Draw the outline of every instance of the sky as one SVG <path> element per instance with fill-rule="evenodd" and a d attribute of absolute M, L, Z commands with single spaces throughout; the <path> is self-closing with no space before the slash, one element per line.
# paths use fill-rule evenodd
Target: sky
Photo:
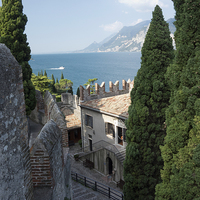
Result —
<path fill-rule="evenodd" d="M 95 41 L 100 42 L 112 34 L 117 32 L 124 26 L 131 26 L 145 20 L 152 20 L 152 12 L 154 9 L 155 5 L 159 5 L 162 9 L 165 20 L 167 20 L 174 17 L 175 13 L 172 0 L 56 0 L 22 0 L 23 6 L 24 7 L 23 12 L 28 17 L 28 21 L 26 25 L 25 33 L 27 34 L 28 41 L 31 48 L 31 54 L 65 53 L 71 51 L 80 50 L 85 48 Z"/>

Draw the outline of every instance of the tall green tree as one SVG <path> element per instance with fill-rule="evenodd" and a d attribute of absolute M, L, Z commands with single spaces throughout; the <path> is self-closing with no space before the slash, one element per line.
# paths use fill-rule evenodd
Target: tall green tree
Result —
<path fill-rule="evenodd" d="M 61 75 L 61 79 L 64 79 L 64 76 L 62 71 Z"/>
<path fill-rule="evenodd" d="M 31 111 L 35 108 L 36 103 L 35 94 L 35 89 L 31 81 L 31 78 L 32 70 L 28 62 L 31 58 L 30 53 L 30 48 L 28 45 L 26 34 L 24 34 L 25 26 L 27 22 L 27 18 L 25 14 L 23 14 L 23 8 L 22 1 L 20 0 L 2 0 L 2 4 L 0 22 L 0 43 L 4 43 L 11 51 L 11 52 L 16 59 L 22 67 L 23 77 L 23 81 L 25 97 L 26 111 L 27 115 L 29 115 Z"/>
<path fill-rule="evenodd" d="M 51 77 L 52 83 L 52 89 L 53 93 L 56 93 L 55 83 L 55 79 L 53 73 Z"/>
<path fill-rule="evenodd" d="M 170 92 L 167 83 L 164 78 L 167 68 L 170 64 L 174 56 L 174 52 L 168 24 L 164 20 L 161 8 L 157 5 L 154 10 L 152 19 L 142 48 L 141 67 L 138 71 L 137 75 L 134 80 L 134 87 L 131 92 L 131 104 L 129 108 L 129 117 L 126 122 L 127 130 L 126 134 L 128 144 L 126 148 L 126 157 L 124 163 L 124 174 L 125 184 L 123 189 L 126 200 L 150 200 L 154 199 L 155 193 L 155 185 L 161 181 L 160 170 L 163 166 L 163 162 L 159 146 L 163 144 L 166 133 L 165 124 L 165 111 L 169 101 Z"/>
<path fill-rule="evenodd" d="M 47 76 L 47 73 L 45 69 L 44 71 L 44 76 L 48 77 Z"/>
<path fill-rule="evenodd" d="M 42 75 L 36 76 L 33 72 L 32 75 L 32 79 L 31 77 L 32 82 L 35 87 L 35 89 L 41 91 L 42 95 L 44 95 L 45 91 L 48 90 L 49 92 L 53 92 L 52 89 L 52 82 L 49 78 L 48 80 L 48 77 L 43 75 L 42 77 Z"/>
<path fill-rule="evenodd" d="M 199 21 L 200 17 L 199 0 L 174 0 L 174 7 L 176 11 L 176 24 L 175 22 L 176 30 L 175 34 L 176 48 L 174 63 L 168 68 L 166 77 L 171 89 L 170 105 L 166 112 L 166 116 L 167 134 L 165 138 L 164 146 L 161 147 L 162 156 L 164 161 L 164 167 L 161 172 L 162 182 L 156 186 L 156 199 L 160 200 L 169 199 L 200 199 L 200 163 L 199 165 L 200 156 L 200 88 L 200 25 Z"/>
<path fill-rule="evenodd" d="M 51 77 L 52 81 L 53 86 L 55 83 L 55 79 L 53 73 Z"/>
<path fill-rule="evenodd" d="M 76 94 L 79 98 L 80 96 L 80 90 L 78 86 Z"/>

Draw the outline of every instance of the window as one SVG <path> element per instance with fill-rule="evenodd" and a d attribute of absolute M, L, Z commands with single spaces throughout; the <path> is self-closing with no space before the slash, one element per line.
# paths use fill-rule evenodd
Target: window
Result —
<path fill-rule="evenodd" d="M 126 133 L 127 129 L 123 129 L 124 133 L 124 137 L 123 138 L 125 143 L 126 141 Z"/>
<path fill-rule="evenodd" d="M 93 117 L 86 114 L 85 117 L 85 125 L 90 127 L 93 128 Z"/>
<path fill-rule="evenodd" d="M 112 139 L 113 138 L 115 138 L 115 129 L 114 125 L 109 123 L 105 123 L 105 132 L 108 137 Z"/>

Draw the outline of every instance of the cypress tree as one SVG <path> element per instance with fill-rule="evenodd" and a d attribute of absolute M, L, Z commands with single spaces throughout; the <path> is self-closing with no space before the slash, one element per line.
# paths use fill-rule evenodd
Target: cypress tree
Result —
<path fill-rule="evenodd" d="M 44 76 L 48 77 L 47 76 L 46 70 L 44 70 L 44 71 Z"/>
<path fill-rule="evenodd" d="M 62 71 L 61 75 L 61 79 L 64 79 L 64 76 Z"/>
<path fill-rule="evenodd" d="M 200 199 L 200 180 L 199 176 L 200 172 L 200 111 L 200 36 L 200 25 L 199 21 L 200 17 L 199 0 L 174 0 L 174 7 L 176 11 L 176 24 L 175 22 L 176 30 L 175 34 L 176 48 L 174 63 L 168 68 L 166 77 L 170 85 L 171 90 L 170 105 L 166 112 L 166 116 L 167 134 L 165 138 L 164 146 L 161 147 L 162 156 L 164 161 L 164 167 L 161 172 L 162 182 L 156 186 L 156 199 L 162 200 L 167 199 Z"/>
<path fill-rule="evenodd" d="M 52 88 L 52 92 L 55 93 L 57 92 L 55 86 L 55 79 L 53 73 L 51 79 L 52 79 L 51 86 Z"/>
<path fill-rule="evenodd" d="M 55 83 L 55 79 L 53 73 L 51 77 L 52 81 L 53 86 Z"/>
<path fill-rule="evenodd" d="M 78 86 L 76 94 L 79 98 L 80 96 L 80 90 Z"/>
<path fill-rule="evenodd" d="M 58 78 L 56 78 L 56 83 L 60 83 L 58 81 Z"/>
<path fill-rule="evenodd" d="M 43 70 L 41 70 L 41 74 L 39 75 L 43 76 Z"/>
<path fill-rule="evenodd" d="M 142 48 L 141 67 L 138 71 L 137 75 L 134 80 L 134 87 L 131 92 L 131 104 L 129 108 L 129 117 L 126 122 L 127 130 L 126 134 L 128 144 L 126 148 L 126 157 L 124 163 L 124 180 L 125 178 L 124 192 L 126 200 L 131 200 L 135 199 L 146 200 L 154 199 L 155 193 L 155 185 L 161 181 L 160 174 L 160 169 L 164 166 L 159 147 L 163 143 L 166 132 L 165 125 L 165 111 L 169 101 L 170 92 L 167 83 L 164 78 L 166 71 L 174 56 L 172 42 L 168 25 L 164 20 L 161 8 L 157 5 L 154 10 L 152 19 Z"/>
<path fill-rule="evenodd" d="M 36 103 L 35 94 L 35 89 L 31 81 L 32 70 L 28 62 L 31 58 L 30 53 L 30 47 L 28 46 L 26 34 L 23 33 L 25 29 L 25 26 L 27 22 L 27 17 L 23 13 L 23 8 L 22 1 L 20 0 L 2 0 L 2 4 L 0 22 L 0 43 L 4 43 L 11 51 L 11 52 L 16 59 L 22 67 L 23 78 L 24 92 L 25 96 L 26 112 L 28 116 L 34 108 L 35 108 Z"/>

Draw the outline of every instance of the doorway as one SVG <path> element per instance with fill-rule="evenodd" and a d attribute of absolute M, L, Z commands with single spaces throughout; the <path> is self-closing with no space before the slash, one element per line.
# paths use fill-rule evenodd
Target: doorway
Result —
<path fill-rule="evenodd" d="M 113 163 L 111 159 L 112 158 L 107 157 L 107 170 L 108 174 L 110 174 L 111 176 L 113 169 Z"/>
<path fill-rule="evenodd" d="M 91 152 L 92 150 L 92 141 L 93 140 L 89 139 L 89 146 Z"/>

